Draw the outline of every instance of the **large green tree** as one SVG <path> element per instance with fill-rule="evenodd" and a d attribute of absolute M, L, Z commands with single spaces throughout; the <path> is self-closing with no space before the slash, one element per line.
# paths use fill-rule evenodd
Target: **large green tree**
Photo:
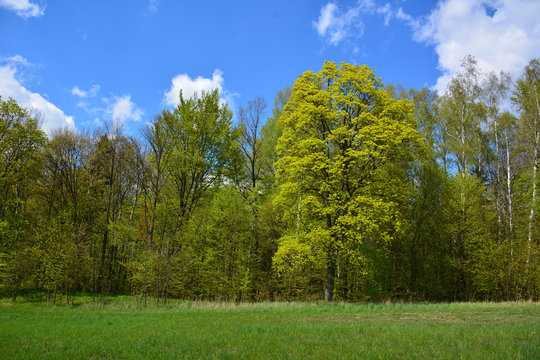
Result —
<path fill-rule="evenodd" d="M 165 145 L 163 164 L 165 174 L 162 180 L 168 179 L 162 194 L 164 199 L 156 211 L 162 218 L 156 225 L 155 233 L 159 233 L 159 239 L 153 239 L 159 243 L 158 267 L 159 266 L 159 293 L 166 299 L 173 270 L 173 259 L 180 254 L 185 243 L 184 233 L 193 213 L 209 190 L 220 185 L 225 178 L 232 179 L 233 161 L 238 160 L 240 130 L 232 125 L 232 114 L 227 105 L 221 102 L 218 91 L 204 92 L 186 100 L 180 92 L 180 102 L 175 109 L 155 119 L 153 129 L 163 128 Z M 152 166 L 157 167 L 156 150 L 152 150 Z M 154 142 L 158 142 L 158 131 L 149 136 Z M 152 187 L 158 189 L 157 183 Z M 157 168 L 153 170 L 157 175 Z"/>
<path fill-rule="evenodd" d="M 3 100 L 0 95 L 0 281 L 11 286 L 13 299 L 16 299 L 18 290 L 22 284 L 30 275 L 31 248 L 35 222 L 29 210 L 29 205 L 34 186 L 39 175 L 40 157 L 40 151 L 46 143 L 46 136 L 39 128 L 38 118 L 29 111 L 19 106 L 14 99 Z"/>
<path fill-rule="evenodd" d="M 369 67 L 327 62 L 319 73 L 307 72 L 295 81 L 291 97 L 280 120 L 283 130 L 278 146 L 280 157 L 276 165 L 280 188 L 279 202 L 285 206 L 289 217 L 297 218 L 297 236 L 312 249 L 323 251 L 326 263 L 325 299 L 330 301 L 333 297 L 338 258 L 345 257 L 362 271 L 366 271 L 370 263 L 366 257 L 369 247 L 383 258 L 387 245 L 400 230 L 399 202 L 403 200 L 399 190 L 400 179 L 404 174 L 402 164 L 411 158 L 414 146 L 420 146 L 420 137 L 411 125 L 412 119 L 412 104 L 404 100 L 395 100 L 389 97 L 380 80 Z"/>

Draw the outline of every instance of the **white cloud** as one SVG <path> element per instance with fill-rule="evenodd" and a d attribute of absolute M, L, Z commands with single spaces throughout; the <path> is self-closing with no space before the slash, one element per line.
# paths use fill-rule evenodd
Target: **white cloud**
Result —
<path fill-rule="evenodd" d="M 81 89 L 77 86 L 73 87 L 72 92 L 71 90 L 72 95 L 74 95 L 82 98 L 95 97 L 99 91 L 101 86 L 97 85 L 92 85 L 90 89 L 87 91 Z"/>
<path fill-rule="evenodd" d="M 223 101 L 230 103 L 232 96 L 227 93 L 224 89 L 224 82 L 223 73 L 220 69 L 216 69 L 213 73 L 212 78 L 197 77 L 196 79 L 192 79 L 188 74 L 180 74 L 174 77 L 170 89 L 165 94 L 163 100 L 164 103 L 169 106 L 176 106 L 179 102 L 179 95 L 181 90 L 184 98 L 190 98 L 196 93 L 200 94 L 203 91 L 208 92 L 217 89 L 222 97 Z"/>
<path fill-rule="evenodd" d="M 537 18 L 540 13 L 540 1 L 536 0 L 440 0 L 434 10 L 424 18 L 415 18 L 408 14 L 400 7 L 393 7 L 390 2 L 378 6 L 373 0 L 360 0 L 350 8 L 342 7 L 336 2 L 331 2 L 322 7 L 318 20 L 313 22 L 313 26 L 319 35 L 332 45 L 348 44 L 354 53 L 359 51 L 358 46 L 350 41 L 362 36 L 364 28 L 362 18 L 365 14 L 382 16 L 384 25 L 389 25 L 392 20 L 396 19 L 408 25 L 413 31 L 413 38 L 418 42 L 434 46 L 439 58 L 439 68 L 442 72 L 434 87 L 440 93 L 444 92 L 449 81 L 460 69 L 463 58 L 470 54 L 476 58 L 479 68 L 483 71 L 498 71 L 503 70 L 515 77 L 520 74 L 530 59 L 540 56 L 540 23 Z"/>
<path fill-rule="evenodd" d="M 329 3 L 321 9 L 320 14 L 318 21 L 313 23 L 313 24 L 317 31 L 320 36 L 325 36 L 330 26 L 336 22 L 335 15 L 337 8 L 336 4 L 332 3 Z"/>
<path fill-rule="evenodd" d="M 141 121 L 143 115 L 143 111 L 134 104 L 131 100 L 131 96 L 128 94 L 123 96 L 114 96 L 113 99 L 103 99 L 108 105 L 105 111 L 106 115 L 110 117 L 114 123 L 124 124 L 125 122 L 130 120 L 138 122 Z"/>
<path fill-rule="evenodd" d="M 34 3 L 28 0 L 0 0 L 0 7 L 3 7 L 9 10 L 13 11 L 19 16 L 25 18 L 42 16 L 44 13 L 44 7 Z"/>
<path fill-rule="evenodd" d="M 75 95 L 84 98 L 88 97 L 88 96 L 87 92 L 80 89 L 76 86 L 72 89 L 72 95 Z"/>
<path fill-rule="evenodd" d="M 0 95 L 5 99 L 11 97 L 17 101 L 19 105 L 32 111 L 36 111 L 39 115 L 41 120 L 41 128 L 45 131 L 50 134 L 53 129 L 65 127 L 75 129 L 73 117 L 65 115 L 63 111 L 47 100 L 40 94 L 32 92 L 22 85 L 17 76 L 17 65 L 28 63 L 23 57 L 19 56 L 11 57 L 12 61 L 3 60 L 4 65 L 0 65 Z"/>
<path fill-rule="evenodd" d="M 459 71 L 462 59 L 470 53 L 477 59 L 479 68 L 483 71 L 498 71 L 503 70 L 515 76 L 521 72 L 529 60 L 540 55 L 540 23 L 537 18 L 540 13 L 540 2 L 536 0 L 442 0 L 438 5 L 420 26 L 415 27 L 415 40 L 435 46 L 439 59 L 439 66 L 443 73 L 439 78 L 435 87 L 440 92 L 444 91 L 452 75 Z"/>

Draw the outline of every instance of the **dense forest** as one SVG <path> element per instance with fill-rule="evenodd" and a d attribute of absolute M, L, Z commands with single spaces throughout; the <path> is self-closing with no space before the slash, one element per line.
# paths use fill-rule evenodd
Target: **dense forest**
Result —
<path fill-rule="evenodd" d="M 14 299 L 23 291 L 38 290 L 51 302 L 81 291 L 97 295 L 132 294 L 145 301 L 149 296 L 164 304 L 168 298 L 241 301 L 320 299 L 345 301 L 420 300 L 430 301 L 538 299 L 540 292 L 538 170 L 540 142 L 540 60 L 532 59 L 519 78 L 514 80 L 504 73 L 482 73 L 473 57 L 467 57 L 442 96 L 429 89 L 406 89 L 398 85 L 384 85 L 368 66 L 326 63 L 320 72 L 304 72 L 291 87 L 279 91 L 270 110 L 265 99 L 258 96 L 238 109 L 235 117 L 216 90 L 180 100 L 178 105 L 155 116 L 136 139 L 125 134 L 119 124 L 112 123 L 90 134 L 62 128 L 47 135 L 39 128 L 39 115 L 21 107 L 12 99 L 0 98 L 0 287 Z"/>

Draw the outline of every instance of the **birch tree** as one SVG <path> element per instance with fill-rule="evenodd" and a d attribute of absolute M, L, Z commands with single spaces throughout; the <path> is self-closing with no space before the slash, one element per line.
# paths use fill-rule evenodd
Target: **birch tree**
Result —
<path fill-rule="evenodd" d="M 512 100 L 519 110 L 521 115 L 520 124 L 522 137 L 522 141 L 529 146 L 526 151 L 529 161 L 529 165 L 531 168 L 529 213 L 527 237 L 527 253 L 526 260 L 527 282 L 530 291 L 531 291 L 532 278 L 534 273 L 532 265 L 534 250 L 536 246 L 534 233 L 538 229 L 535 226 L 535 209 L 537 206 L 537 179 L 540 144 L 540 61 L 534 58 L 525 69 L 524 73 L 518 81 L 513 95 Z"/>

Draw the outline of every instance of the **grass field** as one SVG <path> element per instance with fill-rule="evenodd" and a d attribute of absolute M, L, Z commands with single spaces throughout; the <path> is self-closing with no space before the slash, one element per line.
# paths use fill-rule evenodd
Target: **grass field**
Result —
<path fill-rule="evenodd" d="M 80 303 L 74 306 L 0 302 L 0 359 L 192 359 L 205 358 L 228 359 L 512 359 L 540 359 L 540 307 L 538 303 L 373 304 L 275 303 L 245 304 L 189 302 L 174 302 L 166 306 L 137 308 L 133 297 L 108 298 L 105 304 Z"/>

